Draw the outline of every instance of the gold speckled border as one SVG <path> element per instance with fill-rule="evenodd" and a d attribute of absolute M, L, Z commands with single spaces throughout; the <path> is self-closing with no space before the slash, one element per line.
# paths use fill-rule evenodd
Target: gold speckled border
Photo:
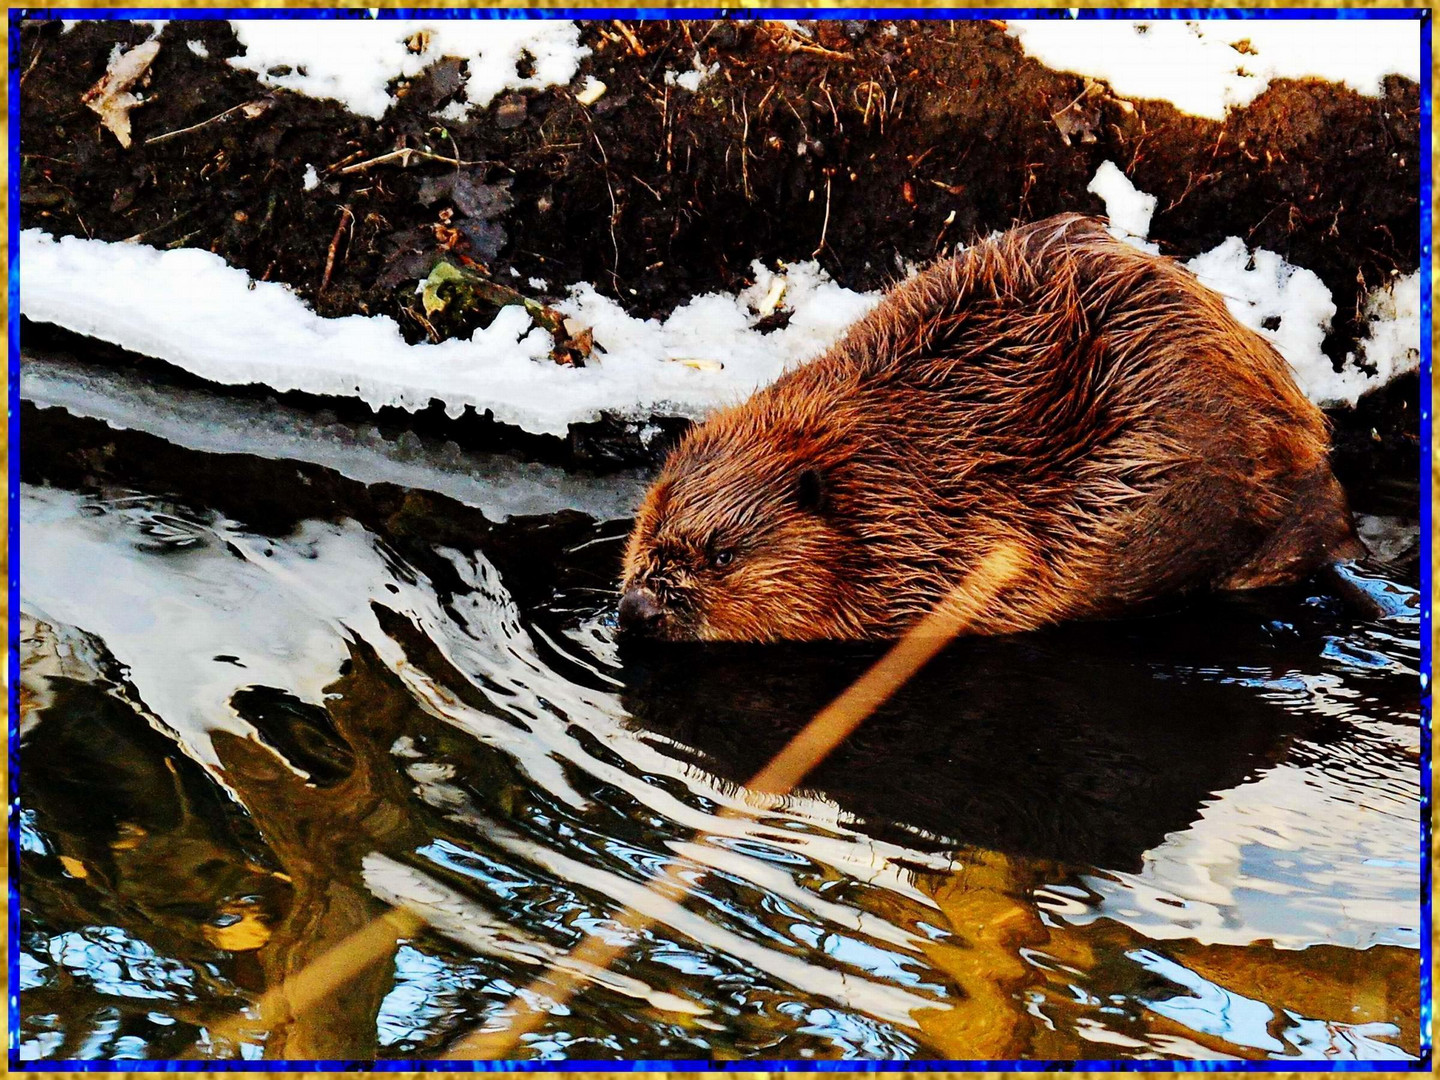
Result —
<path fill-rule="evenodd" d="M 440 8 L 458 6 L 425 0 L 409 3 L 382 0 L 378 3 L 325 3 L 314 0 L 261 0 L 257 3 L 239 4 L 222 0 L 158 0 L 146 7 L 197 8 L 226 8 L 243 7 L 266 8 L 367 8 L 371 7 Z M 977 4 L 900 0 L 883 0 L 884 7 L 913 9 L 978 7 L 1051 8 L 1131 8 L 1156 6 L 1150 3 L 1127 0 L 1106 3 L 1101 0 L 1076 0 L 1064 3 L 1039 1 L 1022 4 Z M 1332 0 L 1309 2 L 1302 0 L 1281 0 L 1271 3 L 1256 3 L 1240 0 L 1239 2 L 1186 4 L 1188 8 L 1222 7 L 1237 8 L 1395 8 L 1399 7 L 1426 8 L 1431 6 L 1429 0 L 1362 0 L 1350 3 L 1337 3 Z M 716 3 L 705 0 L 680 0 L 667 6 L 680 10 L 691 7 L 752 9 L 781 6 L 797 8 L 873 8 L 883 2 L 859 3 L 849 0 L 785 0 L 781 3 L 762 3 L 757 0 L 743 0 L 737 3 Z M 111 8 L 115 6 L 100 0 L 74 0 L 67 2 L 40 0 L 36 3 L 22 4 L 8 3 L 7 7 L 50 8 Z M 535 0 L 531 3 L 514 0 L 498 0 L 486 6 L 510 8 L 551 8 L 588 6 L 583 3 L 568 3 L 563 0 Z M 242 1072 L 226 1070 L 223 1075 L 239 1080 L 261 1080 L 281 1076 L 314 1076 L 314 1073 Z M 1433 543 L 1435 530 L 1432 522 L 1431 604 L 1434 608 L 1434 584 L 1440 571 L 1440 549 Z M 1440 481 L 1440 463 L 1431 451 L 1431 491 L 1432 505 L 1437 481 Z M 668 1075 L 687 1080 L 700 1080 L 716 1074 L 702 1073 L 650 1073 L 655 1076 Z M 1278 1080 L 1316 1075 L 1299 1072 L 1272 1072 L 1267 1070 L 1265 1075 Z M 0 529 L 8 537 L 8 517 L 9 505 L 8 497 L 0 507 Z M 919 1077 L 945 1075 L 937 1072 L 888 1072 L 883 1075 L 897 1077 Z M 27 1080 L 40 1080 L 55 1073 L 31 1072 L 17 1072 L 10 1075 Z M 589 1079 L 614 1076 L 616 1073 L 572 1072 L 564 1075 Z M 1432 887 L 1440 865 L 1433 843 L 1430 857 Z M 1440 383 L 1431 364 L 1432 401 L 1440 398 Z M 1433 123 L 1431 152 L 1433 185 L 1433 166 L 1440 143 Z M 1366 1072 L 1367 1077 L 1403 1077 L 1417 1075 L 1413 1073 Z M 7 843 L 0 857 L 8 882 L 9 868 L 9 848 Z M 0 593 L 0 610 L 5 616 L 8 627 L 8 593 Z M 0 773 L 5 773 L 7 806 L 9 801 L 8 754 L 4 764 L 0 764 Z M 1440 819 L 1432 797 L 1431 814 L 1432 837 Z M 9 553 L 8 546 L 0 558 L 0 564 L 8 578 Z M 1432 792 L 1434 783 L 1436 743 L 1432 724 Z M 654 5 L 623 5 L 605 4 L 603 10 L 609 13 L 623 7 L 658 6 Z M 786 1074 L 764 1071 L 742 1074 L 750 1076 L 780 1077 Z M 413 1072 L 386 1072 L 386 1076 L 398 1078 L 421 1075 Z M 1432 920 L 1432 956 L 1440 936 Z M 7 431 L 0 438 L 0 447 L 8 451 L 8 424 Z M 1109 1073 L 1082 1073 L 1076 1075 L 1099 1078 L 1114 1075 Z M 1432 631 L 1432 656 L 1435 644 L 1440 643 L 1440 631 Z M 8 364 L 2 383 L 8 400 Z M 0 244 L 4 244 L 8 264 L 8 229 Z M 1432 309 L 1437 290 L 1432 272 Z M 10 1034 L 7 1026 L 5 1045 L 8 1060 Z M 9 108 L 4 119 L 5 133 L 8 139 Z M 8 107 L 8 49 L 5 67 Z M 1014 1075 L 1014 1073 L 973 1073 L 969 1075 Z M 8 153 L 5 164 L 7 194 L 8 190 Z M 9 888 L 6 892 L 6 912 L 8 921 Z M 8 318 L 8 292 L 6 304 Z"/>

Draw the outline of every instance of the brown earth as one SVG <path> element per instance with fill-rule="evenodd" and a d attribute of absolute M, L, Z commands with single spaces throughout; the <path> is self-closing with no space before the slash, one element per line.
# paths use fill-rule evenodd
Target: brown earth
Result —
<path fill-rule="evenodd" d="M 82 22 L 66 35 L 55 20 L 30 20 L 20 27 L 21 224 L 61 234 L 210 249 L 260 279 L 286 281 L 327 317 L 358 312 L 394 316 L 410 341 L 466 334 L 491 311 L 427 320 L 414 287 L 441 258 L 465 262 L 542 300 L 558 300 L 567 284 L 587 280 L 638 316 L 659 317 L 697 293 L 747 285 L 751 261 L 816 259 L 844 286 L 870 290 L 895 281 L 906 261 L 923 262 L 979 235 L 1066 210 L 1103 213 L 1103 203 L 1084 189 L 1101 161 L 1112 160 L 1159 202 L 1150 234 L 1166 253 L 1186 259 L 1236 234 L 1320 275 L 1339 308 L 1325 351 L 1337 361 L 1355 346 L 1365 291 L 1419 264 L 1419 93 L 1416 84 L 1392 77 L 1378 99 L 1318 81 L 1277 81 L 1252 105 L 1218 122 L 1188 116 L 1161 102 L 1123 102 L 1080 76 L 1053 72 L 1025 57 L 997 20 L 815 23 L 812 37 L 737 13 L 733 20 L 586 23 L 582 38 L 593 51 L 580 70 L 604 80 L 608 92 L 588 108 L 566 87 L 505 95 L 464 124 L 438 121 L 431 114 L 462 91 L 462 62 L 442 61 L 396 91 L 400 99 L 379 122 L 353 116 L 336 104 L 273 91 L 224 61 L 242 51 L 226 21 L 172 22 L 163 30 L 144 105 L 133 111 L 134 145 L 126 151 L 79 98 L 103 73 L 114 45 L 137 45 L 150 27 L 118 22 Z M 1388 418 L 1378 443 L 1409 456 L 1418 451 L 1418 381 L 1409 378 L 1368 408 Z M 664 83 L 665 71 L 690 71 L 696 57 L 721 68 L 694 93 Z M 376 161 L 404 147 L 467 163 Z M 301 188 L 307 164 L 322 175 L 316 191 Z M 529 277 L 545 279 L 549 291 L 528 289 Z M 1342 443 L 1356 425 L 1342 417 Z M 1365 422 L 1357 446 L 1373 443 Z M 203 41 L 208 59 L 185 46 Z"/>

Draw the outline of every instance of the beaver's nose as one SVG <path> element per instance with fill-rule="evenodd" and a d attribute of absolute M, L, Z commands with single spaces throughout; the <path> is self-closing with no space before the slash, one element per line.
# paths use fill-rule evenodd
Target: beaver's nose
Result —
<path fill-rule="evenodd" d="M 635 587 L 625 592 L 621 599 L 618 610 L 620 626 L 624 630 L 644 633 L 654 631 L 663 612 L 658 599 L 650 589 L 642 587 Z"/>

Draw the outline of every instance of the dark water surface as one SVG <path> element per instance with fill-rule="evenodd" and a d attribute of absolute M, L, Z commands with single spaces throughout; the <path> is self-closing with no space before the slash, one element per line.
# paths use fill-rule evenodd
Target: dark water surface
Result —
<path fill-rule="evenodd" d="M 518 990 L 591 930 L 631 942 L 628 952 L 522 1044 L 524 1056 L 683 1058 L 1406 1057 L 1418 1054 L 1420 731 L 1417 482 L 1384 477 L 1351 494 L 1375 558 L 1349 579 L 1210 601 L 1144 620 L 953 644 L 788 800 L 748 793 L 739 783 L 879 653 L 874 647 L 617 648 L 612 580 L 642 476 L 584 477 L 291 413 L 29 356 L 22 381 L 20 887 L 22 1058 L 435 1057 L 466 1032 L 503 1016 Z M 316 1007 L 286 1012 L 265 1030 L 230 1023 L 271 989 L 384 912 L 402 903 L 430 922 Z M 655 869 L 675 864 L 693 889 L 683 904 L 648 900 L 649 930 L 629 932 L 614 917 Z"/>

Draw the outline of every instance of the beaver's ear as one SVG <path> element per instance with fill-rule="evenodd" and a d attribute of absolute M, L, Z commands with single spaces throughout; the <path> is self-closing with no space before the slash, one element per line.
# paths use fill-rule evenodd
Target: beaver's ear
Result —
<path fill-rule="evenodd" d="M 829 498 L 825 479 L 817 469 L 806 469 L 799 475 L 794 494 L 796 504 L 800 510 L 807 512 L 822 513 L 828 509 Z"/>

